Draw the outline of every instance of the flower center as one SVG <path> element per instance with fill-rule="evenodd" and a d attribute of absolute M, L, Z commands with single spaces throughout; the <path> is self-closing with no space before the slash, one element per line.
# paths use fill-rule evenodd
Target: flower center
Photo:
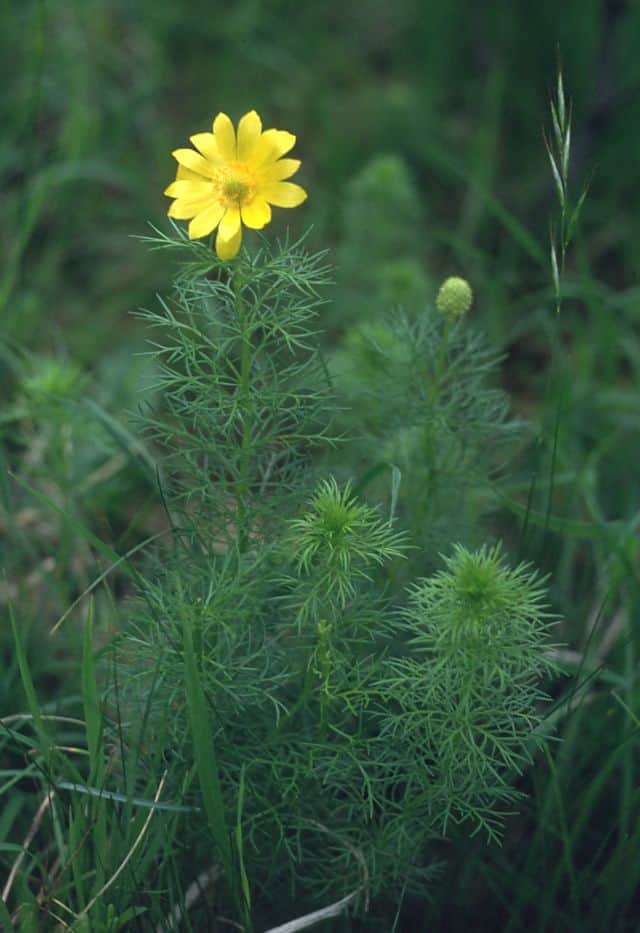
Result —
<path fill-rule="evenodd" d="M 256 182 L 253 176 L 242 163 L 230 163 L 220 170 L 216 184 L 221 202 L 228 207 L 246 205 L 252 201 L 256 192 Z"/>
<path fill-rule="evenodd" d="M 244 198 L 248 190 L 248 186 L 244 180 L 232 177 L 225 182 L 223 190 L 225 195 L 229 198 L 235 200 L 240 203 Z"/>

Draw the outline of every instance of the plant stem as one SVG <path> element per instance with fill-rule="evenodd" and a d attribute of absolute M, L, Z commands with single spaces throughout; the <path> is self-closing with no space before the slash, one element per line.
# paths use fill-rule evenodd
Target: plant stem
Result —
<path fill-rule="evenodd" d="M 252 423 L 252 414 L 250 408 L 251 337 L 246 318 L 244 300 L 242 294 L 242 271 L 238 268 L 233 276 L 233 287 L 241 337 L 240 383 L 239 387 L 242 424 L 242 435 L 239 479 L 237 485 L 238 513 L 238 524 L 239 528 L 238 543 L 239 552 L 244 553 L 247 548 L 249 537 L 247 496 L 249 488 L 249 466 Z"/>
<path fill-rule="evenodd" d="M 444 374 L 450 334 L 453 326 L 453 320 L 451 316 L 447 316 L 445 320 L 444 328 L 432 386 L 427 400 L 430 407 L 437 399 L 441 386 L 442 378 Z"/>
<path fill-rule="evenodd" d="M 454 320 L 448 315 L 445 320 L 443 332 L 432 384 L 430 391 L 427 397 L 427 411 L 432 415 L 440 391 L 445 369 L 450 335 Z M 431 424 L 427 429 L 427 434 L 425 440 L 425 455 L 428 468 L 428 482 L 429 488 L 432 492 L 435 486 L 436 461 L 434 448 L 433 425 Z"/>

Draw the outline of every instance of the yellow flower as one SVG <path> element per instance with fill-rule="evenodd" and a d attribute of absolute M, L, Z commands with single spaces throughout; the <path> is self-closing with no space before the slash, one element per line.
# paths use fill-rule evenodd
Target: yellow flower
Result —
<path fill-rule="evenodd" d="M 178 163 L 176 180 L 166 188 L 164 194 L 174 199 L 167 212 L 170 217 L 182 220 L 190 219 L 188 234 L 190 239 L 205 237 L 217 227 L 216 251 L 219 258 L 226 261 L 236 256 L 241 244 L 242 224 L 254 229 L 262 229 L 271 219 L 271 205 L 292 208 L 302 203 L 308 197 L 303 188 L 287 181 L 300 167 L 299 159 L 281 158 L 295 145 L 296 137 L 289 132 L 273 129 L 262 131 L 261 119 L 254 110 L 241 117 L 236 134 L 230 117 L 220 112 L 213 122 L 212 133 L 199 133 L 189 137 L 195 149 L 177 149 L 172 154 Z"/>

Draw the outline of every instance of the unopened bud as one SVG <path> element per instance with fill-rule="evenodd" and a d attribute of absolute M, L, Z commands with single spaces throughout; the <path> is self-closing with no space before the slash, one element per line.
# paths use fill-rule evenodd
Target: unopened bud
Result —
<path fill-rule="evenodd" d="M 463 315 L 470 309 L 473 298 L 472 290 L 469 284 L 465 279 L 458 277 L 450 277 L 441 285 L 436 298 L 436 307 L 441 314 L 448 316 L 458 317 Z"/>

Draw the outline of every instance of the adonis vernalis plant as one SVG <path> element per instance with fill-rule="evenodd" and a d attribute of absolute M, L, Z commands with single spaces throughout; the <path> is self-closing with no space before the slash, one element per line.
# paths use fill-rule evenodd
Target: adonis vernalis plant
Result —
<path fill-rule="evenodd" d="M 179 928 L 187 910 L 195 930 L 212 911 L 249 932 L 268 917 L 294 931 L 350 909 L 366 913 L 369 904 L 407 890 L 424 897 L 436 863 L 436 843 L 446 832 L 459 839 L 482 830 L 493 839 L 500 834 L 504 803 L 518 798 L 513 779 L 530 765 L 543 708 L 541 678 L 551 670 L 546 653 L 549 625 L 542 584 L 527 564 L 512 569 L 498 545 L 469 549 L 449 539 L 443 556 L 428 543 L 425 527 L 438 521 L 438 484 L 459 482 L 449 461 L 472 463 L 467 452 L 500 433 L 507 403 L 484 383 L 491 368 L 485 349 L 464 334 L 473 293 L 464 278 L 446 280 L 435 303 L 388 338 L 386 385 L 396 386 L 393 405 L 411 415 L 402 472 L 386 450 L 393 477 L 391 494 L 367 502 L 363 494 L 380 465 L 369 461 L 358 475 L 345 453 L 350 439 L 335 432 L 336 386 L 319 346 L 318 316 L 331 275 L 323 254 L 309 254 L 302 240 L 273 244 L 261 235 L 241 250 L 242 225 L 259 230 L 269 222 L 272 205 L 294 208 L 307 197 L 303 189 L 286 181 L 301 163 L 283 157 L 296 142 L 292 133 L 263 129 L 253 110 L 234 127 L 226 114 L 217 114 L 212 131 L 190 137 L 196 149 L 177 149 L 178 177 L 167 190 L 173 220 L 189 220 L 188 230 L 149 237 L 152 247 L 185 256 L 172 294 L 157 311 L 140 312 L 156 334 L 151 348 L 164 405 L 141 416 L 143 428 L 158 450 L 162 491 L 171 520 L 172 538 L 151 556 L 129 609 L 129 624 L 116 644 L 104 728 L 93 727 L 90 743 L 94 760 L 104 735 L 110 758 L 59 784 L 59 791 L 99 799 L 99 820 L 86 836 L 100 871 L 84 870 L 82 887 L 70 888 L 64 915 L 108 929 L 119 890 L 121 918 L 147 912 L 159 931 Z M 154 899 L 117 883 L 123 868 L 109 862 L 104 814 L 122 803 L 167 820 L 173 835 L 153 875 Z M 390 929 L 383 908 L 370 912 L 366 928 Z M 84 693 L 96 711 L 89 646 Z M 475 465 L 464 489 L 469 502 L 481 485 Z M 151 818 L 143 812 L 135 840 L 138 847 Z M 217 229 L 215 251 L 196 241 Z M 326 464 L 344 456 L 340 482 Z M 84 845 L 75 822 L 73 846 Z"/>
<path fill-rule="evenodd" d="M 144 316 L 165 335 L 158 345 L 167 413 L 146 423 L 156 442 L 166 450 L 167 499 L 179 515 L 178 549 L 151 573 L 145 600 L 136 605 L 127 667 L 130 703 L 145 697 L 153 730 L 172 697 L 168 787 L 204 808 L 238 917 L 246 928 L 262 906 L 286 903 L 288 889 L 310 907 L 327 898 L 356 904 L 401 883 L 418 892 L 431 869 L 430 842 L 458 824 L 496 836 L 501 825 L 500 804 L 517 796 L 510 779 L 530 763 L 541 702 L 540 678 L 550 668 L 544 652 L 548 626 L 541 584 L 527 565 L 510 570 L 499 548 L 457 549 L 434 576 L 394 590 L 387 568 L 410 555 L 409 567 L 438 565 L 437 553 L 412 553 L 426 546 L 410 520 L 400 528 L 357 493 L 357 475 L 341 484 L 322 467 L 322 451 L 345 451 L 331 430 L 334 389 L 318 347 L 316 321 L 329 270 L 300 243 L 273 246 L 261 237 L 253 251 L 241 250 L 241 224 L 260 230 L 271 218 L 269 203 L 293 208 L 307 197 L 303 189 L 285 181 L 301 164 L 283 157 L 296 140 L 287 132 L 263 129 L 253 110 L 241 119 L 236 133 L 227 115 L 217 115 L 212 132 L 191 137 L 196 150 L 177 150 L 178 178 L 167 190 L 172 218 L 190 220 L 186 236 L 159 237 L 153 245 L 198 251 L 199 262 L 184 263 L 172 304 Z M 428 315 L 432 363 L 421 373 L 422 469 L 434 471 L 444 438 L 450 449 L 460 416 L 466 445 L 495 429 L 496 403 L 486 385 L 487 352 L 460 338 L 472 300 L 470 284 L 455 275 L 444 282 Z M 217 227 L 216 256 L 190 241 L 210 234 Z M 192 759 L 201 789 L 184 785 L 185 763 Z M 469 391 L 483 399 L 469 422 Z M 456 400 L 456 379 L 464 382 L 462 402 Z"/>

